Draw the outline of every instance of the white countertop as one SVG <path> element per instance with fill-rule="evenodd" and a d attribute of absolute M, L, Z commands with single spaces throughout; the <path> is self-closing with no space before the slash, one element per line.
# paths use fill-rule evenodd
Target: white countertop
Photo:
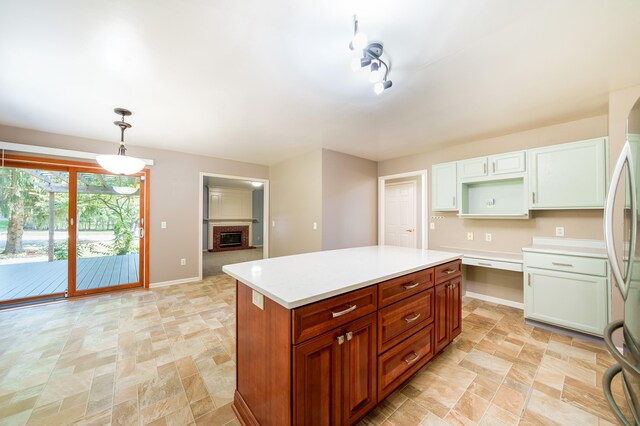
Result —
<path fill-rule="evenodd" d="M 462 253 L 415 249 L 391 246 L 370 246 L 301 254 L 227 265 L 222 268 L 224 272 L 240 281 L 288 309 L 294 308 L 318 301 L 436 265 L 461 258 Z"/>
<path fill-rule="evenodd" d="M 522 252 L 534 252 L 551 254 L 570 255 L 599 258 L 607 258 L 607 254 L 604 241 L 597 240 L 564 239 L 542 238 L 534 237 L 532 245 L 523 247 Z"/>
<path fill-rule="evenodd" d="M 474 257 L 472 258 L 491 260 L 498 261 L 519 263 L 523 263 L 523 257 L 522 253 L 498 252 L 485 251 L 481 251 L 466 249 L 450 247 L 443 247 L 443 249 L 461 253 L 466 257 Z"/>

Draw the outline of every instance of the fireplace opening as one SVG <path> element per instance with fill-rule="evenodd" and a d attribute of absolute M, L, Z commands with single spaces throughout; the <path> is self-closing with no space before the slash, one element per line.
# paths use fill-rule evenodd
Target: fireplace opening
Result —
<path fill-rule="evenodd" d="M 220 242 L 219 247 L 237 247 L 242 246 L 242 232 L 220 232 Z"/>

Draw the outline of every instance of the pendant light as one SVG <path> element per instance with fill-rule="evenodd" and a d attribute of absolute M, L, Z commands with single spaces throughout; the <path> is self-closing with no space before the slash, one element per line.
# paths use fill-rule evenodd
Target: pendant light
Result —
<path fill-rule="evenodd" d="M 124 117 L 132 114 L 129 110 L 122 108 L 115 108 L 114 112 L 122 117 L 120 121 L 114 121 L 114 124 L 120 128 L 121 132 L 121 139 L 118 151 L 118 153 L 114 155 L 98 155 L 96 159 L 100 166 L 104 169 L 112 173 L 122 175 L 131 175 L 139 172 L 145 167 L 145 162 L 140 159 L 126 155 L 126 148 L 124 142 L 124 131 L 132 126 L 130 124 L 124 121 Z"/>

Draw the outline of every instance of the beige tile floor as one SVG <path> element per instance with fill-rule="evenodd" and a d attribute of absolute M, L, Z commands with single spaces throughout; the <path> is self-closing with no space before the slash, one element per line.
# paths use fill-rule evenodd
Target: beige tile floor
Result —
<path fill-rule="evenodd" d="M 230 406 L 235 382 L 234 345 L 234 282 L 226 276 L 215 276 L 204 281 L 143 291 L 120 293 L 0 312 L 0 425 L 46 424 L 129 425 L 238 425 Z M 392 425 L 444 424 L 523 425 L 551 424 L 570 425 L 605 425 L 614 420 L 603 398 L 600 383 L 603 372 L 613 361 L 603 346 L 525 325 L 519 310 L 470 299 L 463 303 L 463 334 L 404 386 L 382 402 L 362 423 Z"/>

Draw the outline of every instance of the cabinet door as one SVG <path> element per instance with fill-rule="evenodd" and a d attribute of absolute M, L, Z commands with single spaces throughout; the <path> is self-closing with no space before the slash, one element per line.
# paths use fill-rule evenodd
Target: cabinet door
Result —
<path fill-rule="evenodd" d="M 344 327 L 345 343 L 343 347 L 342 401 L 343 405 L 343 424 L 352 424 L 356 422 L 377 405 L 377 376 L 376 367 L 377 363 L 376 338 L 376 313 L 350 323 Z"/>
<path fill-rule="evenodd" d="M 607 178 L 606 153 L 606 138 L 590 140 L 528 150 L 530 186 L 529 200 L 531 209 L 603 208 L 605 199 Z"/>
<path fill-rule="evenodd" d="M 476 177 L 486 176 L 488 173 L 487 161 L 487 157 L 482 157 L 459 161 L 458 164 L 458 175 L 459 179 L 471 178 Z"/>
<path fill-rule="evenodd" d="M 293 386 L 294 404 L 293 423 L 297 425 L 328 425 L 341 423 L 341 394 L 343 375 L 342 368 L 343 358 L 344 334 L 338 329 L 326 333 L 294 347 L 294 382 Z"/>
<path fill-rule="evenodd" d="M 601 336 L 608 319 L 608 278 L 587 275 L 525 267 L 524 284 L 525 317 L 531 319 Z"/>
<path fill-rule="evenodd" d="M 488 161 L 490 169 L 490 174 L 497 175 L 512 173 L 520 173 L 525 171 L 525 151 L 519 151 L 517 152 L 513 152 L 491 156 L 489 157 Z"/>
<path fill-rule="evenodd" d="M 434 286 L 434 308 L 435 316 L 434 320 L 435 352 L 437 353 L 449 343 L 450 329 L 448 322 L 448 308 L 449 286 L 449 281 Z"/>
<path fill-rule="evenodd" d="M 436 164 L 432 166 L 432 205 L 431 207 L 433 211 L 453 211 L 457 210 L 457 166 L 455 162 L 450 163 Z"/>
<path fill-rule="evenodd" d="M 461 295 L 461 277 L 459 277 L 451 280 L 449 287 L 448 313 L 449 333 L 449 341 L 453 340 L 457 336 L 461 333 L 462 322 L 461 311 L 462 304 Z"/>

